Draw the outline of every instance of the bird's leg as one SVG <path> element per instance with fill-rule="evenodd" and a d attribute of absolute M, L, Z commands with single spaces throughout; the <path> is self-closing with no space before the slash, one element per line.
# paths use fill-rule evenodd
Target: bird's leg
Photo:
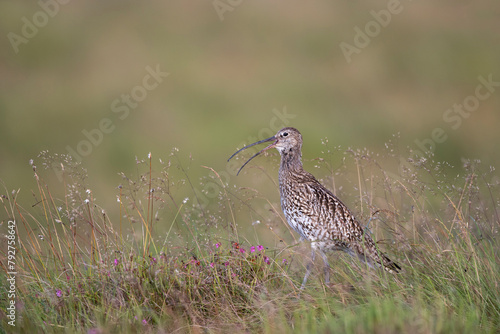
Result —
<path fill-rule="evenodd" d="M 301 287 L 301 289 L 304 289 L 308 278 L 312 270 L 312 267 L 314 263 L 315 259 L 315 250 L 313 246 L 312 248 L 311 261 L 307 264 L 306 269 L 306 273 L 303 280 Z"/>
<path fill-rule="evenodd" d="M 329 276 L 330 267 L 328 261 L 328 259 L 326 255 L 323 251 L 320 250 L 320 254 L 322 257 L 325 265 L 324 269 L 325 277 L 325 284 L 329 284 L 330 283 Z"/>

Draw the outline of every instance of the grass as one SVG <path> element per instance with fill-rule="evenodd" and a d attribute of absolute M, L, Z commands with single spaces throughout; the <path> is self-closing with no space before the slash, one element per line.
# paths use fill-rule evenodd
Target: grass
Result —
<path fill-rule="evenodd" d="M 1 278 L 2 322 L 3 332 L 149 333 L 289 332 L 312 333 L 469 333 L 494 333 L 500 327 L 499 258 L 498 225 L 499 179 L 478 161 L 465 161 L 460 171 L 424 158 L 401 160 L 398 152 L 389 143 L 386 155 L 382 157 L 365 150 L 347 150 L 341 163 L 336 157 L 342 150 L 329 146 L 325 139 L 323 156 L 313 162 L 324 177 L 322 181 L 343 198 L 347 198 L 380 245 L 405 270 L 397 275 L 368 269 L 353 259 L 336 254 L 329 287 L 323 284 L 320 265 L 304 291 L 299 290 L 308 251 L 307 245 L 296 245 L 278 212 L 278 205 L 256 190 L 229 186 L 215 170 L 208 168 L 210 175 L 198 184 L 189 178 L 189 166 L 174 149 L 169 162 L 160 162 L 161 170 L 155 170 L 152 158 L 137 161 L 138 171 L 136 178 L 122 174 L 123 182 L 117 189 L 118 217 L 110 217 L 88 185 L 86 171 L 67 156 L 42 153 L 33 165 L 36 187 L 33 207 L 21 208 L 17 202 L 18 191 L 3 193 L 1 200 L 8 219 L 17 223 L 16 278 L 16 327 L 9 326 L 6 315 L 8 281 Z M 245 226 L 237 223 L 249 216 L 259 221 L 268 242 L 251 241 Z M 58 199 L 43 176 L 58 167 L 63 182 L 55 185 L 62 194 Z M 2 273 L 7 275 L 7 243 L 4 239 L 1 246 Z M 36 164 L 41 162 L 46 169 L 41 171 Z"/>

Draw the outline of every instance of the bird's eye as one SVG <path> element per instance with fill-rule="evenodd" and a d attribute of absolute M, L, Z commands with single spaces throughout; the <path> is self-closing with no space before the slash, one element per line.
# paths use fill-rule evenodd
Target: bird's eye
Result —
<path fill-rule="evenodd" d="M 284 137 L 288 136 L 288 132 L 285 132 L 281 135 Z"/>

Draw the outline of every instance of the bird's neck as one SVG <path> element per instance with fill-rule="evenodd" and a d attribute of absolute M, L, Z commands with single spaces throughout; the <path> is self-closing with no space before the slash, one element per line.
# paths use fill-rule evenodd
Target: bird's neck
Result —
<path fill-rule="evenodd" d="M 280 174 L 290 172 L 299 172 L 303 170 L 301 159 L 301 149 L 292 149 L 280 151 L 281 158 L 280 169 Z"/>

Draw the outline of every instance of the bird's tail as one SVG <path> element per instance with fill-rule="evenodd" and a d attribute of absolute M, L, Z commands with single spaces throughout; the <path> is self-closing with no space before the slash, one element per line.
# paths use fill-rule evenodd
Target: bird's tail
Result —
<path fill-rule="evenodd" d="M 401 267 L 396 263 L 389 259 L 386 255 L 382 254 L 381 255 L 382 265 L 385 270 L 391 273 L 398 273 L 401 271 Z"/>
<path fill-rule="evenodd" d="M 373 246 L 368 249 L 358 248 L 355 253 L 351 250 L 349 253 L 352 255 L 356 255 L 361 261 L 367 263 L 371 268 L 378 267 L 382 267 L 387 271 L 391 273 L 398 273 L 401 271 L 401 267 L 396 263 L 387 257 L 386 255 L 376 248 L 373 242 Z"/>

